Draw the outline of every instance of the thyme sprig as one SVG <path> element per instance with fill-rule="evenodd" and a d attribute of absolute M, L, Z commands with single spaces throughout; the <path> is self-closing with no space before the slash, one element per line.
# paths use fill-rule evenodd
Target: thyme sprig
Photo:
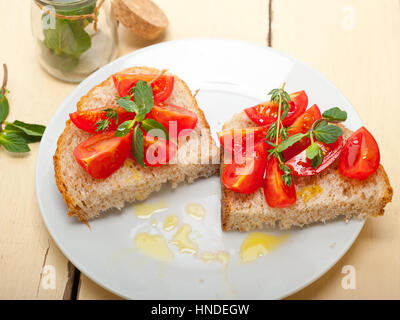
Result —
<path fill-rule="evenodd" d="M 278 109 L 277 120 L 271 124 L 267 134 L 267 139 L 276 140 L 276 145 L 280 136 L 283 140 L 287 138 L 288 134 L 287 128 L 284 127 L 282 122 L 288 114 L 290 108 L 289 103 L 291 100 L 290 96 L 284 89 L 286 83 L 283 83 L 281 88 L 274 89 L 270 91 L 268 95 L 271 95 L 271 101 L 272 101 L 278 104 Z"/>
<path fill-rule="evenodd" d="M 284 90 L 285 82 L 280 89 L 274 89 L 270 92 L 271 96 L 271 101 L 278 103 L 278 111 L 277 120 L 270 125 L 265 141 L 273 148 L 268 151 L 270 156 L 274 156 L 278 159 L 280 168 L 283 171 L 282 178 L 286 185 L 291 185 L 293 172 L 285 163 L 283 152 L 296 143 L 306 137 L 310 138 L 311 143 L 306 150 L 306 156 L 311 162 L 312 167 L 317 168 L 322 162 L 324 156 L 321 147 L 315 142 L 317 141 L 328 144 L 335 143 L 343 133 L 342 128 L 330 123 L 337 123 L 347 120 L 347 112 L 336 107 L 329 109 L 322 114 L 322 118 L 315 121 L 309 130 L 305 133 L 298 133 L 288 137 L 288 129 L 283 126 L 282 120 L 287 116 L 289 109 L 290 95 Z M 275 144 L 269 140 L 275 140 Z M 279 144 L 279 138 L 281 138 L 281 142 Z"/>

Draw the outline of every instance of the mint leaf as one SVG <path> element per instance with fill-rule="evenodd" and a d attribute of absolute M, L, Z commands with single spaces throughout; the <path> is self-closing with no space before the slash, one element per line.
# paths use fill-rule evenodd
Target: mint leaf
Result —
<path fill-rule="evenodd" d="M 169 140 L 169 134 L 165 127 L 160 123 L 152 119 L 145 119 L 142 123 L 142 128 L 148 133 L 151 131 L 150 135 L 155 137 L 159 137 L 163 139 Z M 163 133 L 163 135 L 158 135 L 156 130 L 161 130 Z"/>
<path fill-rule="evenodd" d="M 341 136 L 343 133 L 342 129 L 334 125 L 329 125 L 326 121 L 322 121 L 314 128 L 313 133 L 316 139 L 319 141 L 329 144 L 336 142 L 339 136 Z"/>
<path fill-rule="evenodd" d="M 3 132 L 7 134 L 10 133 L 14 133 L 18 135 L 22 138 L 24 139 L 27 144 L 31 143 L 38 142 L 40 141 L 42 137 L 40 136 L 32 136 L 25 133 L 20 129 L 16 127 L 12 124 L 11 123 L 7 123 L 3 131 Z"/>
<path fill-rule="evenodd" d="M 55 28 L 43 28 L 44 39 L 43 42 L 44 46 L 42 51 L 47 61 L 54 67 L 63 71 L 71 71 L 78 65 L 80 56 L 90 48 L 92 44 L 90 35 L 85 30 L 85 28 L 88 24 L 93 22 L 93 19 L 86 19 L 70 20 L 55 18 Z M 96 0 L 87 1 L 87 4 L 75 8 L 70 6 L 62 7 L 61 9 L 57 8 L 56 13 L 67 16 L 73 16 L 93 13 L 96 6 Z M 44 18 L 48 14 L 43 14 Z"/>
<path fill-rule="evenodd" d="M 298 133 L 298 134 L 293 135 L 288 138 L 281 143 L 277 148 L 277 152 L 282 152 L 300 140 L 306 136 L 307 134 Z"/>
<path fill-rule="evenodd" d="M 17 120 L 10 124 L 15 128 L 17 128 L 26 134 L 30 136 L 42 137 L 43 134 L 46 128 L 45 126 L 41 125 L 24 123 L 24 122 Z"/>
<path fill-rule="evenodd" d="M 153 94 L 152 87 L 148 85 L 145 81 L 141 81 L 139 80 L 133 90 L 134 96 L 134 100 L 136 104 L 139 108 L 139 111 L 137 112 L 138 116 L 142 117 L 143 116 L 150 112 L 154 104 L 154 99 Z"/>
<path fill-rule="evenodd" d="M 144 136 L 142 131 L 139 126 L 136 126 L 133 133 L 131 150 L 132 154 L 137 162 L 143 167 L 145 167 L 144 160 L 144 146 L 143 142 L 144 140 Z"/>
<path fill-rule="evenodd" d="M 129 112 L 135 113 L 139 113 L 140 112 L 139 108 L 135 102 L 124 97 L 119 99 L 118 99 L 116 103 L 123 108 Z M 128 97 L 129 99 L 129 96 Z"/>
<path fill-rule="evenodd" d="M 88 50 L 91 46 L 91 39 L 90 35 L 86 32 L 84 28 L 83 21 L 81 20 L 71 21 L 73 20 L 65 20 L 56 18 L 56 22 L 55 29 L 51 28 L 42 30 L 45 36 L 44 43 L 49 49 L 53 50 L 53 53 L 60 55 L 62 54 L 69 55 L 76 58 L 79 58 L 81 54 Z"/>
<path fill-rule="evenodd" d="M 9 105 L 8 100 L 5 95 L 6 94 L 0 94 L 0 123 L 4 122 L 4 121 L 7 117 L 9 113 Z"/>
<path fill-rule="evenodd" d="M 10 152 L 19 153 L 25 152 L 29 152 L 31 150 L 30 149 L 26 142 L 24 138 L 20 137 L 17 133 L 1 133 L 0 136 L 0 144 L 4 146 L 4 148 Z"/>
<path fill-rule="evenodd" d="M 336 107 L 335 107 L 325 111 L 322 115 L 322 117 L 332 122 L 338 122 L 345 121 L 347 118 L 347 113 L 346 111 L 342 111 L 340 108 Z"/>
<path fill-rule="evenodd" d="M 134 125 L 135 123 L 135 121 L 133 120 L 128 120 L 124 122 L 116 129 L 115 136 L 119 137 L 126 136 Z"/>
<path fill-rule="evenodd" d="M 317 168 L 322 162 L 323 158 L 323 154 L 321 149 L 317 144 L 313 143 L 306 149 L 306 157 L 311 160 L 311 164 L 313 168 Z"/>

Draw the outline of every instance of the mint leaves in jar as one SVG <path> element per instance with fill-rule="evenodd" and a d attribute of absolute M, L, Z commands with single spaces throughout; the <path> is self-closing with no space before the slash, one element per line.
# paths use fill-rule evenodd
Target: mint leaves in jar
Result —
<path fill-rule="evenodd" d="M 111 16 L 111 5 L 108 1 L 100 0 L 58 0 L 54 1 L 40 0 L 34 0 L 32 7 L 32 23 L 33 35 L 36 39 L 40 64 L 52 75 L 60 79 L 73 82 L 79 82 L 96 70 L 112 60 L 116 56 L 117 42 L 117 27 L 115 19 Z"/>

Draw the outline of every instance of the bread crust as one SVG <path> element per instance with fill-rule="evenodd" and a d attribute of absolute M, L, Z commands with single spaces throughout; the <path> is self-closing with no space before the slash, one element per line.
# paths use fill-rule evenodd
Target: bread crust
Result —
<path fill-rule="evenodd" d="M 381 170 L 382 174 L 382 176 L 385 181 L 386 188 L 384 196 L 382 199 L 381 204 L 381 210 L 375 214 L 372 215 L 374 216 L 383 216 L 384 214 L 384 209 L 386 205 L 392 201 L 393 193 L 393 189 L 390 184 L 388 176 L 383 166 L 380 163 L 378 170 Z"/>
<path fill-rule="evenodd" d="M 61 172 L 61 167 L 60 163 L 61 151 L 64 146 L 64 142 L 69 133 L 70 129 L 73 124 L 70 120 L 67 120 L 65 129 L 60 136 L 57 142 L 57 148 L 53 158 L 55 177 L 57 186 L 69 210 L 67 214 L 72 217 L 73 216 L 77 217 L 81 222 L 88 223 L 87 215 L 85 213 L 74 200 L 73 196 L 68 191 L 68 189 L 63 179 Z M 120 72 L 113 74 L 99 84 L 95 86 L 84 96 L 83 95 L 77 104 L 77 111 L 81 111 L 83 105 L 91 100 L 92 95 L 96 89 L 103 87 L 111 80 L 112 82 L 112 76 L 116 74 L 129 73 L 152 73 L 157 74 L 161 72 L 160 70 L 148 67 L 130 67 Z M 200 109 L 195 98 L 191 93 L 191 91 L 185 82 L 174 74 L 175 81 L 179 81 L 180 85 L 189 93 L 192 101 L 192 106 L 196 109 L 198 116 L 198 123 L 201 123 L 202 127 L 209 130 L 210 127 L 201 108 Z M 214 140 L 210 139 L 210 146 L 211 148 Z"/>

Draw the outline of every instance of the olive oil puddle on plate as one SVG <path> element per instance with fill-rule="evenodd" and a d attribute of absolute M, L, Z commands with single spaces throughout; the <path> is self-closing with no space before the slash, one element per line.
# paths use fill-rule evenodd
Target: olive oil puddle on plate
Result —
<path fill-rule="evenodd" d="M 164 221 L 163 228 L 166 231 L 170 231 L 174 230 L 177 226 L 179 222 L 179 217 L 174 214 L 169 214 L 165 219 Z"/>
<path fill-rule="evenodd" d="M 167 213 L 162 222 L 150 217 L 154 214 L 168 209 L 168 203 L 165 201 L 159 201 L 148 204 L 144 203 L 134 206 L 134 215 L 140 219 L 148 219 L 148 227 L 154 231 L 137 233 L 134 237 L 135 250 L 149 257 L 162 262 L 171 262 L 176 254 L 191 254 L 195 259 L 207 264 L 212 263 L 216 263 L 220 265 L 221 278 L 228 293 L 233 296 L 237 296 L 237 292 L 228 279 L 228 267 L 231 258 L 229 252 L 225 251 L 214 251 L 214 250 L 199 252 L 199 246 L 197 242 L 197 237 L 194 237 L 197 231 L 192 229 L 191 225 L 185 222 L 186 217 L 182 217 L 183 221 L 180 223 L 180 218 L 175 214 Z M 239 248 L 235 250 L 232 249 L 232 254 L 239 249 L 239 264 L 253 262 L 277 248 L 289 238 L 289 234 L 285 234 L 276 236 L 260 232 L 254 232 L 246 235 Z M 185 213 L 196 220 L 202 220 L 206 215 L 206 210 L 200 203 L 189 203 L 184 208 Z M 297 194 L 305 202 L 322 191 L 321 186 L 306 187 Z M 172 246 L 176 246 L 177 250 L 175 252 Z"/>
<path fill-rule="evenodd" d="M 185 209 L 187 214 L 196 219 L 200 220 L 204 218 L 206 213 L 204 208 L 201 204 L 195 203 L 191 203 L 187 205 L 186 205 Z"/>
<path fill-rule="evenodd" d="M 216 261 L 220 262 L 223 266 L 226 266 L 229 262 L 230 257 L 228 252 L 224 251 L 218 251 L 217 253 L 209 252 L 204 252 L 201 256 L 201 260 L 206 263 L 210 263 Z"/>
<path fill-rule="evenodd" d="M 193 241 L 189 239 L 189 235 L 190 235 L 192 231 L 192 227 L 188 224 L 184 224 L 179 227 L 179 228 L 175 235 L 174 235 L 170 241 L 170 244 L 175 245 L 177 246 L 180 252 L 185 253 L 192 253 L 190 254 L 196 253 L 198 248 L 197 244 Z"/>
<path fill-rule="evenodd" d="M 289 234 L 279 235 L 281 236 L 275 236 L 260 232 L 255 232 L 249 234 L 244 240 L 241 246 L 239 254 L 240 260 L 241 262 L 248 263 L 257 260 L 258 258 L 267 254 L 278 247 L 289 238 Z"/>
<path fill-rule="evenodd" d="M 157 260 L 166 262 L 173 260 L 173 253 L 169 248 L 163 236 L 158 234 L 154 235 L 151 235 L 145 232 L 143 232 L 136 235 L 134 240 L 135 246 L 137 250 L 148 256 L 149 256 Z"/>
<path fill-rule="evenodd" d="M 168 203 L 165 201 L 158 201 L 160 202 L 150 203 L 144 203 L 138 204 L 133 207 L 133 209 L 135 216 L 141 219 L 147 219 L 151 217 L 154 213 L 167 209 L 168 209 Z"/>

